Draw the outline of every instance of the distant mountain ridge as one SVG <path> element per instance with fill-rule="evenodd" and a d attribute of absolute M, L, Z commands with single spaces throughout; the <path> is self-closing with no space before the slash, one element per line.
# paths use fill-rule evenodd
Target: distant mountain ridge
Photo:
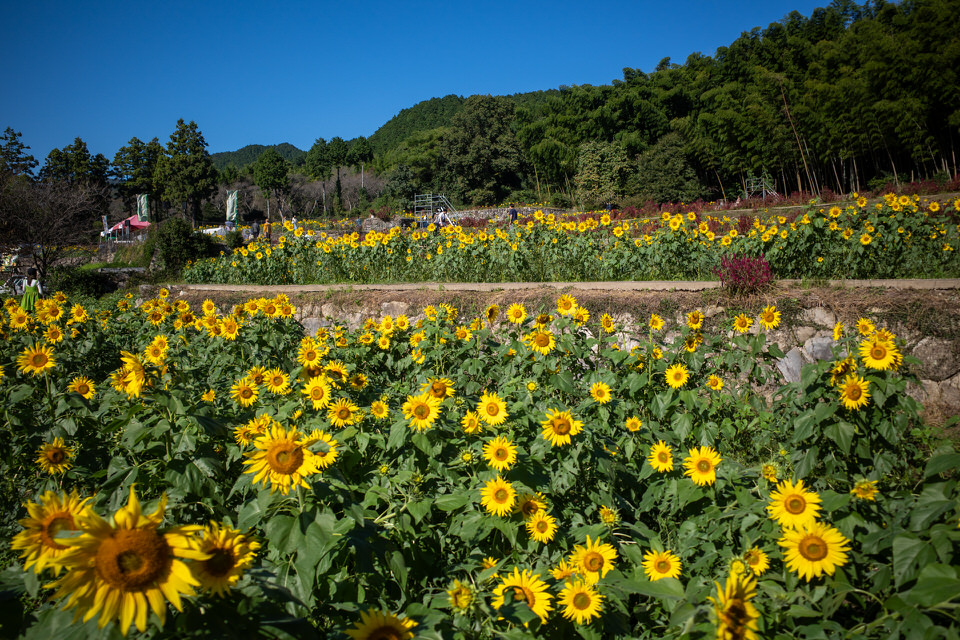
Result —
<path fill-rule="evenodd" d="M 307 152 L 289 143 L 285 142 L 275 145 L 266 145 L 252 144 L 235 151 L 213 153 L 210 157 L 215 167 L 219 170 L 225 169 L 228 165 L 232 164 L 238 168 L 242 168 L 255 162 L 262 153 L 269 148 L 273 148 L 286 160 L 293 166 L 298 166 L 304 164 Z"/>

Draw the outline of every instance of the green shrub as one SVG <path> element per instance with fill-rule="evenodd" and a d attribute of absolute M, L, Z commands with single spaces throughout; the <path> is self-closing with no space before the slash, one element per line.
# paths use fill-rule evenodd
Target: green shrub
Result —
<path fill-rule="evenodd" d="M 171 274 L 178 274 L 185 264 L 190 261 L 208 257 L 213 253 L 214 242 L 210 237 L 202 233 L 193 231 L 192 227 L 183 218 L 172 218 L 159 227 L 156 236 L 156 243 L 166 271 Z"/>

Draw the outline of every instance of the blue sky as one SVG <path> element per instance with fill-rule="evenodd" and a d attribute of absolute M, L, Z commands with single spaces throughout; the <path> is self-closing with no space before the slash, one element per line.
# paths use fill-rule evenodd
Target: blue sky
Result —
<path fill-rule="evenodd" d="M 247 144 L 290 143 L 307 150 L 316 138 L 368 136 L 401 110 L 423 100 L 447 95 L 508 94 L 580 84 L 610 84 L 626 66 L 650 72 L 664 56 L 682 64 L 692 51 L 710 55 L 755 26 L 765 27 L 795 10 L 806 16 L 827 0 L 670 1 L 552 2 L 364 2 L 141 1 L 91 2 L 38 0 L 6 3 L 0 9 L 0 130 L 12 126 L 41 164 L 48 152 L 82 137 L 92 151 L 110 158 L 134 136 L 146 141 L 157 136 L 165 145 L 179 118 L 197 121 L 211 152 L 235 150 Z"/>

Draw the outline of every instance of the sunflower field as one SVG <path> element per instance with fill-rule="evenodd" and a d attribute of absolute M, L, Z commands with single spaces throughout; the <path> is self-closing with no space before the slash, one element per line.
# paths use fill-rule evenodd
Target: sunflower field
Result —
<path fill-rule="evenodd" d="M 766 336 L 782 322 L 778 309 L 709 320 L 697 311 L 675 318 L 651 316 L 641 332 L 626 330 L 605 314 L 597 318 L 567 294 L 551 309 L 489 306 L 479 317 L 463 317 L 450 305 L 429 306 L 415 316 L 369 318 L 357 331 L 333 325 L 306 336 L 285 296 L 218 309 L 211 300 L 194 309 L 161 293 L 138 305 L 123 297 L 106 308 L 85 307 L 58 295 L 28 313 L 8 299 L 0 329 L 0 395 L 2 399 L 0 636 L 25 638 L 238 637 L 393 639 L 412 638 L 960 638 L 960 454 L 919 418 L 920 405 L 905 392 L 918 362 L 901 353 L 902 340 L 867 319 L 834 329 L 834 360 L 805 366 L 800 383 L 783 385 L 772 363 L 784 355 Z"/>
<path fill-rule="evenodd" d="M 955 252 L 960 246 L 960 198 L 949 203 L 890 194 L 872 206 L 861 196 L 845 206 L 797 208 L 788 214 L 748 217 L 712 216 L 705 212 L 663 213 L 660 221 L 626 220 L 606 213 L 582 214 L 574 220 L 539 211 L 523 223 L 470 228 L 455 226 L 406 231 L 394 226 L 390 231 L 328 235 L 326 231 L 289 227 L 276 245 L 257 241 L 223 255 L 187 265 L 183 275 L 186 282 L 277 284 L 402 282 L 520 282 L 713 279 L 723 256 L 738 255 L 766 259 L 776 278 L 867 278 L 960 277 L 960 262 Z"/>

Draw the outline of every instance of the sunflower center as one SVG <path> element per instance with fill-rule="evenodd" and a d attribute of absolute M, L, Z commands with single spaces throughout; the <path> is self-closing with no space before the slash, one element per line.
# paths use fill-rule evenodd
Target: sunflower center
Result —
<path fill-rule="evenodd" d="M 298 445 L 288 442 L 279 442 L 267 454 L 267 460 L 269 465 L 274 472 L 285 475 L 289 475 L 297 471 L 303 463 L 304 456 L 302 450 Z"/>
<path fill-rule="evenodd" d="M 525 601 L 529 607 L 533 608 L 536 602 L 535 595 L 531 589 L 524 587 L 514 587 L 514 595 L 515 599 Z"/>
<path fill-rule="evenodd" d="M 572 428 L 570 421 L 565 418 L 556 418 L 553 424 L 553 428 L 554 432 L 558 435 L 566 435 L 571 432 Z"/>
<path fill-rule="evenodd" d="M 430 391 L 431 395 L 438 398 L 442 398 L 446 395 L 447 387 L 445 383 L 441 382 L 435 382 L 431 384 Z"/>
<path fill-rule="evenodd" d="M 66 512 L 57 512 L 50 515 L 43 524 L 40 530 L 40 538 L 44 546 L 58 550 L 62 550 L 67 549 L 67 546 L 59 544 L 55 540 L 60 531 L 67 530 L 75 530 L 75 525 L 72 516 Z"/>
<path fill-rule="evenodd" d="M 808 535 L 802 539 L 798 546 L 798 550 L 802 557 L 809 561 L 816 561 L 823 560 L 828 554 L 828 547 L 825 541 L 818 536 Z"/>
<path fill-rule="evenodd" d="M 549 336 L 543 333 L 538 333 L 535 338 L 535 342 L 538 347 L 544 347 L 548 346 L 549 342 Z"/>
<path fill-rule="evenodd" d="M 655 570 L 659 573 L 668 573 L 671 568 L 671 564 L 668 560 L 664 559 L 660 559 L 654 564 Z"/>
<path fill-rule="evenodd" d="M 883 345 L 879 344 L 874 344 L 871 349 L 870 352 L 871 357 L 876 360 L 882 360 L 886 358 L 887 354 L 887 350 Z"/>
<path fill-rule="evenodd" d="M 498 488 L 493 495 L 495 501 L 501 504 L 506 502 L 509 496 L 508 491 L 504 488 Z"/>
<path fill-rule="evenodd" d="M 76 388 L 76 392 L 81 395 L 85 395 L 89 393 L 90 387 L 85 383 L 79 383 Z"/>
<path fill-rule="evenodd" d="M 414 408 L 413 413 L 414 417 L 419 420 L 424 420 L 428 418 L 430 414 L 430 407 L 425 404 L 419 404 Z"/>
<path fill-rule="evenodd" d="M 223 577 L 228 575 L 235 565 L 235 559 L 232 550 L 225 548 L 219 548 L 211 552 L 211 557 L 203 563 L 207 572 L 214 577 Z"/>
<path fill-rule="evenodd" d="M 548 531 L 549 527 L 548 523 L 544 520 L 539 520 L 535 525 L 535 529 L 540 533 L 545 533 Z"/>
<path fill-rule="evenodd" d="M 664 451 L 658 452 L 657 458 L 658 462 L 664 464 L 669 463 L 670 459 L 670 455 Z"/>
<path fill-rule="evenodd" d="M 338 409 L 336 416 L 340 420 L 345 421 L 351 419 L 352 412 L 349 407 L 342 407 Z"/>
<path fill-rule="evenodd" d="M 240 397 L 245 400 L 252 398 L 253 394 L 252 388 L 248 387 L 242 387 L 240 390 Z"/>
<path fill-rule="evenodd" d="M 39 368 L 45 366 L 48 360 L 47 357 L 44 353 L 40 352 L 32 354 L 30 361 L 32 366 L 35 368 Z"/>
<path fill-rule="evenodd" d="M 58 465 L 65 461 L 67 457 L 66 452 L 61 448 L 53 448 L 47 451 L 46 456 L 49 463 L 56 465 Z"/>
<path fill-rule="evenodd" d="M 784 504 L 785 510 L 794 515 L 802 514 L 805 510 L 806 506 L 806 501 L 801 495 L 793 494 L 785 499 Z"/>
<path fill-rule="evenodd" d="M 856 401 L 860 399 L 862 394 L 862 391 L 859 385 L 854 384 L 847 387 L 846 394 L 847 398 L 853 401 Z"/>
<path fill-rule="evenodd" d="M 575 609 L 582 611 L 589 609 L 592 603 L 592 600 L 588 594 L 583 592 L 577 592 L 572 599 L 572 604 Z"/>
<path fill-rule="evenodd" d="M 697 471 L 701 473 L 707 473 L 712 470 L 712 466 L 709 460 L 705 459 L 701 459 L 697 461 L 696 466 Z"/>
<path fill-rule="evenodd" d="M 367 640 L 400 640 L 404 637 L 396 627 L 388 625 L 373 630 L 366 636 Z"/>
<path fill-rule="evenodd" d="M 499 413 L 499 406 L 495 403 L 492 402 L 487 404 L 486 409 L 486 413 L 490 416 L 497 416 Z"/>
<path fill-rule="evenodd" d="M 316 386 L 311 391 L 311 396 L 312 400 L 317 401 L 322 400 L 325 396 L 325 392 L 322 387 Z"/>
<path fill-rule="evenodd" d="M 100 544 L 95 561 L 95 568 L 100 577 L 111 586 L 124 592 L 139 591 L 149 588 L 164 577 L 169 570 L 172 560 L 171 550 L 164 537 L 152 529 L 124 529 L 115 532 Z"/>
<path fill-rule="evenodd" d="M 592 572 L 599 572 L 602 568 L 604 564 L 604 558 L 599 552 L 589 552 L 584 558 L 583 565 L 586 570 Z"/>

